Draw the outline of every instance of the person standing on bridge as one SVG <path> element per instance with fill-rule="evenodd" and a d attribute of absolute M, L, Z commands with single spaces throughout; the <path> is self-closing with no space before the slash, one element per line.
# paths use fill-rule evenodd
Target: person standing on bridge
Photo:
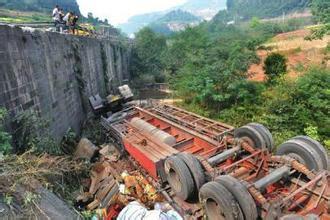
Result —
<path fill-rule="evenodd" d="M 60 31 L 57 29 L 59 29 L 60 19 L 60 14 L 59 7 L 60 6 L 56 5 L 53 11 L 52 15 L 56 31 Z"/>

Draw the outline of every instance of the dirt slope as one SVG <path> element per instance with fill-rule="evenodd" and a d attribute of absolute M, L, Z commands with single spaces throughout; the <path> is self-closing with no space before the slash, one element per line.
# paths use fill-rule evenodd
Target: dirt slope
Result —
<path fill-rule="evenodd" d="M 330 53 L 326 53 L 326 49 L 327 45 L 330 41 L 330 36 L 327 36 L 322 40 L 307 41 L 303 39 L 310 34 L 308 29 L 303 29 L 295 31 L 281 34 L 274 37 L 270 42 L 263 45 L 268 50 L 258 50 L 257 53 L 261 60 L 260 64 L 256 65 L 257 64 L 252 65 L 249 70 L 249 74 L 251 75 L 250 79 L 257 81 L 261 81 L 265 80 L 265 77 L 263 67 L 264 60 L 266 59 L 267 55 L 273 52 L 278 52 L 286 56 L 288 60 L 288 67 L 289 73 L 287 74 L 291 77 L 295 77 L 303 72 L 305 68 L 311 65 L 327 65 L 330 69 Z"/>

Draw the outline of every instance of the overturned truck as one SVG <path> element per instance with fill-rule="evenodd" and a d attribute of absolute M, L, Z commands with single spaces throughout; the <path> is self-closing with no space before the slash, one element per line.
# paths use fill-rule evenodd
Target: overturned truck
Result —
<path fill-rule="evenodd" d="M 151 176 L 155 187 L 161 192 L 173 207 L 183 216 L 188 219 L 200 219 L 204 217 L 211 219 L 245 219 L 249 220 L 261 218 L 268 219 L 297 219 L 301 218 L 322 219 L 330 219 L 330 194 L 327 152 L 321 144 L 307 136 L 297 136 L 280 145 L 274 154 L 274 142 L 270 131 L 262 125 L 257 123 L 252 123 L 236 129 L 229 125 L 211 120 L 169 105 L 155 105 L 147 107 L 135 107 L 122 111 L 122 116 L 113 121 L 102 118 L 102 123 L 122 154 L 131 158 L 145 175 Z"/>

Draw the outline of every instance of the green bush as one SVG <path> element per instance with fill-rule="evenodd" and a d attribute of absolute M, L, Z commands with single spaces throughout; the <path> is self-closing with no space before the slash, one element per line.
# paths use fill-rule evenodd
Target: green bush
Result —
<path fill-rule="evenodd" d="M 271 53 L 266 59 L 264 62 L 264 70 L 267 77 L 267 81 L 271 83 L 287 72 L 287 59 L 282 55 L 278 53 Z"/>
<path fill-rule="evenodd" d="M 277 84 L 266 89 L 258 99 L 263 100 L 253 104 L 239 104 L 224 110 L 217 115 L 221 120 L 236 126 L 242 126 L 252 121 L 262 123 L 269 127 L 276 140 L 276 144 L 280 144 L 294 136 L 304 134 L 322 142 L 327 146 L 328 140 L 330 140 L 330 119 L 329 115 L 330 109 L 330 70 L 319 68 L 311 68 L 305 74 L 294 81 L 286 80 L 288 79 L 279 80 Z"/>
<path fill-rule="evenodd" d="M 297 116 L 297 121 L 302 121 L 304 125 L 303 129 L 311 126 L 316 128 L 318 132 L 317 132 L 323 140 L 329 139 L 330 135 L 330 119 L 329 115 L 330 109 L 330 69 L 325 69 L 313 67 L 305 75 L 301 77 L 297 80 L 296 87 L 292 95 L 292 105 L 294 105 Z"/>
<path fill-rule="evenodd" d="M 5 131 L 4 126 L 4 121 L 7 114 L 6 110 L 1 108 L 0 109 L 0 154 L 8 154 L 12 151 L 11 140 L 11 135 Z"/>
<path fill-rule="evenodd" d="M 13 141 L 15 153 L 21 154 L 29 150 L 32 150 L 38 153 L 47 153 L 56 155 L 61 154 L 61 150 L 59 145 L 57 145 L 49 132 L 49 122 L 41 118 L 36 112 L 32 111 L 25 111 L 20 113 L 12 120 L 12 124 L 14 129 L 13 136 Z"/>

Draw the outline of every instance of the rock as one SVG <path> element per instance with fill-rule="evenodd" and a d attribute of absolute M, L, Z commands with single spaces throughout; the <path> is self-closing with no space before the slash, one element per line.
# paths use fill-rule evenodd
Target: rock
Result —
<path fill-rule="evenodd" d="M 37 199 L 31 200 L 31 204 L 29 204 L 34 211 L 31 213 L 26 211 L 22 205 L 17 203 L 13 201 L 10 208 L 7 204 L 1 202 L 3 199 L 0 194 L 0 219 L 6 220 L 17 219 L 41 219 L 64 220 L 73 220 L 82 219 L 75 211 L 62 200 L 53 193 L 41 186 L 39 186 L 34 190 L 33 194 L 37 195 Z M 25 187 L 17 186 L 18 192 L 22 196 L 28 191 Z"/>
<path fill-rule="evenodd" d="M 48 219 L 57 220 L 60 220 L 83 219 L 74 211 L 63 201 L 56 196 L 56 195 L 42 187 L 41 186 L 38 190 L 37 188 L 37 193 L 40 197 L 39 196 L 40 199 L 37 204 L 38 206 L 37 210 L 39 210 L 39 218 L 37 219 Z"/>
<path fill-rule="evenodd" d="M 80 141 L 74 154 L 74 157 L 80 159 L 86 159 L 91 160 L 93 156 L 97 153 L 98 149 L 93 143 L 86 138 L 82 138 Z"/>

